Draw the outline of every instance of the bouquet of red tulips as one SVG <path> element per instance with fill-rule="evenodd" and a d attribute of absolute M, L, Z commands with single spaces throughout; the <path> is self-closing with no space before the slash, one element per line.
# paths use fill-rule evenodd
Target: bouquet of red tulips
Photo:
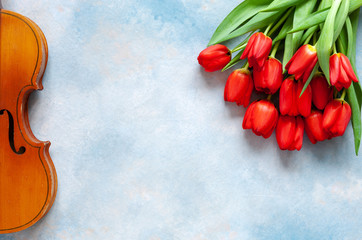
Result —
<path fill-rule="evenodd" d="M 351 120 L 354 134 L 356 155 L 358 155 L 361 139 L 361 117 L 362 87 L 357 77 L 355 64 L 356 54 L 356 43 L 359 14 L 359 9 L 362 5 L 362 0 L 245 0 L 234 9 L 223 21 L 216 30 L 207 47 L 198 56 L 199 63 L 206 71 L 211 72 L 220 70 L 224 71 L 240 63 L 243 67 L 233 71 L 227 79 L 224 94 L 225 101 L 234 102 L 247 108 L 242 125 L 243 129 L 250 129 L 257 135 L 268 139 L 275 130 L 278 144 L 281 150 L 301 150 L 303 141 L 304 129 L 312 144 L 343 135 Z M 265 99 L 257 100 L 249 104 L 253 89 L 266 94 Z M 240 38 L 240 44 L 230 49 L 223 43 L 235 38 Z"/>

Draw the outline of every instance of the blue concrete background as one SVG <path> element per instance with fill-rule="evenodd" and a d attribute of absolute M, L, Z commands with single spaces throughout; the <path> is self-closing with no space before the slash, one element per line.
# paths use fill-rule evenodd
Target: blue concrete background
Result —
<path fill-rule="evenodd" d="M 241 1 L 237 0 L 68 0 L 3 0 L 3 8 L 21 13 L 35 21 L 45 33 L 49 46 L 49 63 L 44 79 L 44 91 L 32 94 L 30 101 L 30 122 L 36 137 L 52 142 L 51 155 L 57 169 L 59 180 L 58 196 L 53 207 L 46 217 L 29 229 L 19 233 L 0 236 L 0 240 L 76 240 L 81 239 L 164 240 L 181 239 L 189 240 L 236 239 L 248 240 L 301 239 L 322 239 L 351 240 L 362 239 L 362 157 L 355 157 L 352 132 L 350 125 L 345 136 L 313 145 L 305 137 L 302 152 L 283 152 L 278 149 L 274 133 L 268 141 L 254 135 L 249 131 L 243 131 L 241 125 L 245 109 L 223 101 L 223 90 L 228 73 L 205 73 L 196 62 L 197 55 L 206 45 L 217 25 Z M 362 67 L 362 21 L 359 23 L 357 64 Z"/>

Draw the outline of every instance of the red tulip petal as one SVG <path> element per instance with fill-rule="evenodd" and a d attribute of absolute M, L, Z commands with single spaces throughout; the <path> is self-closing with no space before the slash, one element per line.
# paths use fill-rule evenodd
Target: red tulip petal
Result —
<path fill-rule="evenodd" d="M 355 82 L 358 82 L 358 79 L 355 74 L 349 59 L 343 54 L 341 54 L 341 62 L 343 67 L 347 74 L 349 78 Z"/>
<path fill-rule="evenodd" d="M 316 56 L 312 61 L 310 65 L 308 65 L 308 66 L 303 74 L 303 83 L 306 83 L 308 79 L 309 78 L 311 73 L 313 70 L 313 69 L 318 61 L 318 59 Z"/>
<path fill-rule="evenodd" d="M 337 54 L 335 54 L 331 56 L 329 61 L 330 63 L 330 81 L 331 85 L 335 86 L 338 81 L 338 80 L 340 76 L 340 59 Z"/>
<path fill-rule="evenodd" d="M 290 66 L 294 64 L 293 63 L 297 57 L 300 49 L 298 49 L 298 50 L 292 57 L 287 64 L 286 63 L 285 69 L 288 70 L 289 73 L 289 69 L 292 67 Z"/>
<path fill-rule="evenodd" d="M 259 136 L 262 135 L 266 138 L 270 131 L 274 130 L 276 122 L 274 122 L 275 120 L 275 112 L 277 113 L 275 107 L 270 101 L 266 100 L 260 100 L 255 106 L 253 113 L 253 117 L 252 121 L 253 129 L 254 133 Z"/>
<path fill-rule="evenodd" d="M 255 53 L 256 58 L 267 58 L 267 57 L 269 54 L 272 47 L 272 41 L 270 37 L 266 36 L 263 34 L 261 34 L 260 37 L 260 46 L 257 47 Z"/>
<path fill-rule="evenodd" d="M 312 46 L 308 45 L 304 45 L 296 52 L 295 57 L 292 64 L 289 66 L 288 73 L 291 74 L 295 74 L 296 78 L 297 79 L 298 79 L 302 76 L 306 69 L 311 66 L 311 64 L 315 62 L 316 56 L 316 52 Z M 313 69 L 314 65 L 312 68 Z"/>
<path fill-rule="evenodd" d="M 221 70 L 231 59 L 231 54 L 229 50 L 226 46 L 220 44 L 216 44 L 205 49 L 201 52 L 200 53 L 198 57 L 198 61 L 201 66 L 205 68 L 205 71 L 210 72 Z"/>
<path fill-rule="evenodd" d="M 302 118 L 298 116 L 296 119 L 296 128 L 294 140 L 294 149 L 298 150 L 299 151 L 302 147 L 303 143 L 304 127 L 304 123 Z"/>
<path fill-rule="evenodd" d="M 327 103 L 333 99 L 333 88 L 329 86 L 325 77 L 321 75 L 316 75 L 312 80 L 310 84 L 312 91 L 312 101 L 315 107 L 321 110 L 323 110 L 327 104 Z"/>
<path fill-rule="evenodd" d="M 273 94 L 276 92 L 277 92 L 281 85 L 283 80 L 282 65 L 277 59 L 273 58 L 272 58 L 267 62 L 270 63 L 265 65 L 268 66 L 267 72 L 265 72 L 265 75 L 267 76 L 264 77 L 265 81 L 265 88 L 269 91 L 264 91 L 268 94 Z"/>
<path fill-rule="evenodd" d="M 317 142 L 318 141 L 314 138 L 313 134 L 309 129 L 308 125 L 306 124 L 305 123 L 305 128 L 307 135 L 310 140 L 312 144 L 316 144 Z"/>
<path fill-rule="evenodd" d="M 278 120 L 279 114 L 275 107 L 274 106 L 273 104 L 274 109 L 273 112 L 273 114 L 271 116 L 271 124 L 269 126 L 268 130 L 266 130 L 266 131 L 263 135 L 263 136 L 265 139 L 269 138 L 272 134 L 274 130 L 276 127 Z"/>
<path fill-rule="evenodd" d="M 309 84 L 301 97 L 299 97 L 304 86 L 305 85 L 301 82 L 303 81 L 298 81 L 298 87 L 297 96 L 297 101 L 298 111 L 302 116 L 307 117 L 309 116 L 311 112 L 312 94 L 311 86 Z"/>
<path fill-rule="evenodd" d="M 349 78 L 344 68 L 342 66 L 341 68 L 341 72 L 339 80 L 340 84 L 345 88 L 348 89 L 351 84 L 352 80 Z"/>
<path fill-rule="evenodd" d="M 254 84 L 257 91 L 262 91 L 264 85 L 265 77 L 265 68 L 267 65 L 268 64 L 264 65 L 262 69 L 259 72 L 257 69 L 253 69 L 253 74 Z"/>
<path fill-rule="evenodd" d="M 243 52 L 243 53 L 240 59 L 246 59 L 244 58 L 248 57 L 249 53 L 251 49 L 254 45 L 254 43 L 257 33 L 256 33 L 254 34 L 250 37 L 250 38 L 244 51 Z"/>
<path fill-rule="evenodd" d="M 247 107 L 248 103 L 249 104 L 253 89 L 254 89 L 254 86 L 253 81 L 250 75 L 249 76 L 249 83 L 247 91 L 245 96 L 244 97 L 243 106 L 246 107 Z"/>
<path fill-rule="evenodd" d="M 308 136 L 311 142 L 314 144 L 318 141 L 323 141 L 327 139 L 328 135 L 324 129 L 322 125 L 323 119 L 323 114 L 322 112 L 318 110 L 314 110 L 306 119 L 305 117 L 305 128 Z"/>
<path fill-rule="evenodd" d="M 276 129 L 276 138 L 280 149 L 283 150 L 287 150 L 293 144 L 294 136 L 296 125 L 295 118 L 290 116 L 280 116 L 278 120 L 278 121 Z"/>
<path fill-rule="evenodd" d="M 293 101 L 293 81 L 295 81 L 291 78 L 288 78 L 284 80 L 281 86 L 279 96 L 279 108 L 281 115 L 288 115 L 288 114 L 292 107 Z"/>
<path fill-rule="evenodd" d="M 255 105 L 257 102 L 258 101 L 251 103 L 247 110 L 246 111 L 243 121 L 242 125 L 243 129 L 251 129 L 252 127 L 252 117 L 254 110 Z"/>
<path fill-rule="evenodd" d="M 338 117 L 341 113 L 341 109 L 342 110 L 340 101 L 336 100 L 334 100 L 327 104 L 327 105 L 324 111 L 322 124 L 323 128 L 329 132 L 329 129 L 332 128 L 336 121 Z"/>
<path fill-rule="evenodd" d="M 337 137 L 338 136 L 342 136 L 344 133 L 347 127 L 351 117 L 351 109 L 348 103 L 344 101 L 339 101 L 340 103 L 340 107 L 339 105 L 340 112 L 338 116 L 336 116 L 336 120 L 334 124 L 329 130 L 333 136 Z"/>
<path fill-rule="evenodd" d="M 294 80 L 293 80 L 292 97 L 291 102 L 292 100 L 292 105 L 290 110 L 288 114 L 288 115 L 292 116 L 296 116 L 299 115 L 298 104 L 299 99 L 298 88 L 298 83 Z"/>
<path fill-rule="evenodd" d="M 238 69 L 232 72 L 232 73 L 228 78 L 226 84 L 224 92 L 224 100 L 226 101 L 233 102 L 237 102 L 246 90 L 247 86 L 245 86 L 245 82 L 246 83 L 243 76 Z"/>
<path fill-rule="evenodd" d="M 254 55 L 257 60 L 258 64 L 258 68 L 260 68 L 264 65 L 266 60 L 268 57 L 272 47 L 272 40 L 268 37 L 264 35 L 260 39 L 260 46 L 256 46 L 255 50 Z"/>

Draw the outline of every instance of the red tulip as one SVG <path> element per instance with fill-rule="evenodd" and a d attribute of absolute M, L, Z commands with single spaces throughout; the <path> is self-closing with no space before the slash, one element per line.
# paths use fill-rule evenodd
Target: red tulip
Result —
<path fill-rule="evenodd" d="M 349 60 L 344 54 L 340 53 L 335 53 L 337 54 L 333 54 L 330 58 L 330 79 L 331 85 L 335 86 L 339 92 L 340 91 L 341 91 L 343 87 L 347 89 L 350 87 L 352 81 L 357 82 L 358 82 L 358 80 L 356 76 Z"/>
<path fill-rule="evenodd" d="M 312 101 L 315 107 L 321 110 L 323 110 L 329 101 L 333 100 L 333 88 L 329 87 L 328 83 L 326 79 L 323 75 L 319 74 L 318 74 L 313 77 L 313 78 L 310 84 L 312 91 Z"/>
<path fill-rule="evenodd" d="M 304 120 L 305 129 L 308 136 L 310 140 L 313 144 L 316 144 L 318 140 L 319 141 L 323 141 L 331 138 L 327 132 L 324 129 L 322 125 L 323 119 L 323 115 L 322 111 L 316 110 L 312 110 L 311 114 L 306 118 Z"/>
<path fill-rule="evenodd" d="M 293 77 L 289 77 L 284 80 L 280 89 L 279 104 L 280 113 L 283 115 L 295 116 L 300 115 L 307 117 L 311 113 L 312 93 L 311 86 L 310 88 L 309 84 L 305 91 L 301 97 L 299 97 L 304 85 L 301 81 L 295 81 Z"/>
<path fill-rule="evenodd" d="M 231 53 L 229 49 L 225 46 L 220 44 L 216 44 L 205 49 L 199 54 L 198 59 L 199 64 L 208 72 L 211 72 L 223 69 L 230 61 L 231 59 Z"/>
<path fill-rule="evenodd" d="M 253 74 L 255 87 L 257 91 L 265 92 L 267 94 L 274 94 L 280 87 L 282 83 L 283 79 L 283 75 L 282 64 L 276 59 L 272 57 L 270 57 L 265 63 L 263 67 L 259 70 L 255 69 L 253 70 Z"/>
<path fill-rule="evenodd" d="M 244 105 L 245 108 L 249 103 L 253 88 L 253 82 L 250 71 L 246 69 L 239 69 L 234 71 L 233 71 L 227 80 L 224 92 L 224 100 L 230 102 L 235 102 L 239 105 Z"/>
<path fill-rule="evenodd" d="M 261 100 L 253 102 L 246 111 L 242 126 L 243 126 L 243 129 L 251 129 L 256 135 L 261 136 L 265 138 L 269 138 L 274 130 L 276 126 L 278 119 L 278 112 L 274 105 L 271 101 L 263 99 L 265 100 Z"/>
<path fill-rule="evenodd" d="M 346 101 L 342 100 L 338 100 L 336 99 L 332 101 L 326 106 L 326 107 L 324 111 L 323 118 L 323 122 L 322 124 L 324 129 L 328 132 L 330 136 L 334 137 L 341 136 L 343 135 L 350 120 L 351 116 L 351 109 L 349 105 Z"/>
<path fill-rule="evenodd" d="M 289 74 L 292 75 L 294 74 L 296 79 L 299 80 L 299 79 L 303 79 L 303 83 L 305 83 L 308 79 L 314 67 L 318 60 L 316 49 L 315 47 L 308 44 L 304 45 L 300 48 L 298 50 L 287 64 L 285 68 L 287 69 Z"/>
<path fill-rule="evenodd" d="M 241 59 L 249 58 L 248 59 L 250 67 L 254 67 L 254 69 L 260 70 L 264 64 L 268 57 L 272 47 L 272 39 L 263 33 L 257 32 L 259 33 L 254 33 L 249 40 L 245 49 L 241 57 Z"/>
<path fill-rule="evenodd" d="M 302 148 L 303 140 L 304 128 L 304 124 L 303 120 L 300 116 L 296 117 L 286 116 L 280 116 L 278 120 L 277 126 L 276 129 L 276 138 L 279 146 L 281 150 L 298 150 L 298 151 Z"/>

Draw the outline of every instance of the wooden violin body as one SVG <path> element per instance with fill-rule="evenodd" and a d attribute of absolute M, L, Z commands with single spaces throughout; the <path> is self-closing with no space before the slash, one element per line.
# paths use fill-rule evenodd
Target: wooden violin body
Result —
<path fill-rule="evenodd" d="M 50 142 L 44 142 L 37 140 L 30 129 L 27 104 L 30 93 L 36 90 L 42 90 L 41 80 L 47 64 L 47 45 L 45 37 L 38 26 L 27 18 L 16 13 L 1 9 L 0 14 L 0 234 L 19 231 L 29 227 L 35 223 L 45 215 L 52 205 L 55 199 L 57 187 L 57 178 L 55 169 L 49 154 Z"/>

